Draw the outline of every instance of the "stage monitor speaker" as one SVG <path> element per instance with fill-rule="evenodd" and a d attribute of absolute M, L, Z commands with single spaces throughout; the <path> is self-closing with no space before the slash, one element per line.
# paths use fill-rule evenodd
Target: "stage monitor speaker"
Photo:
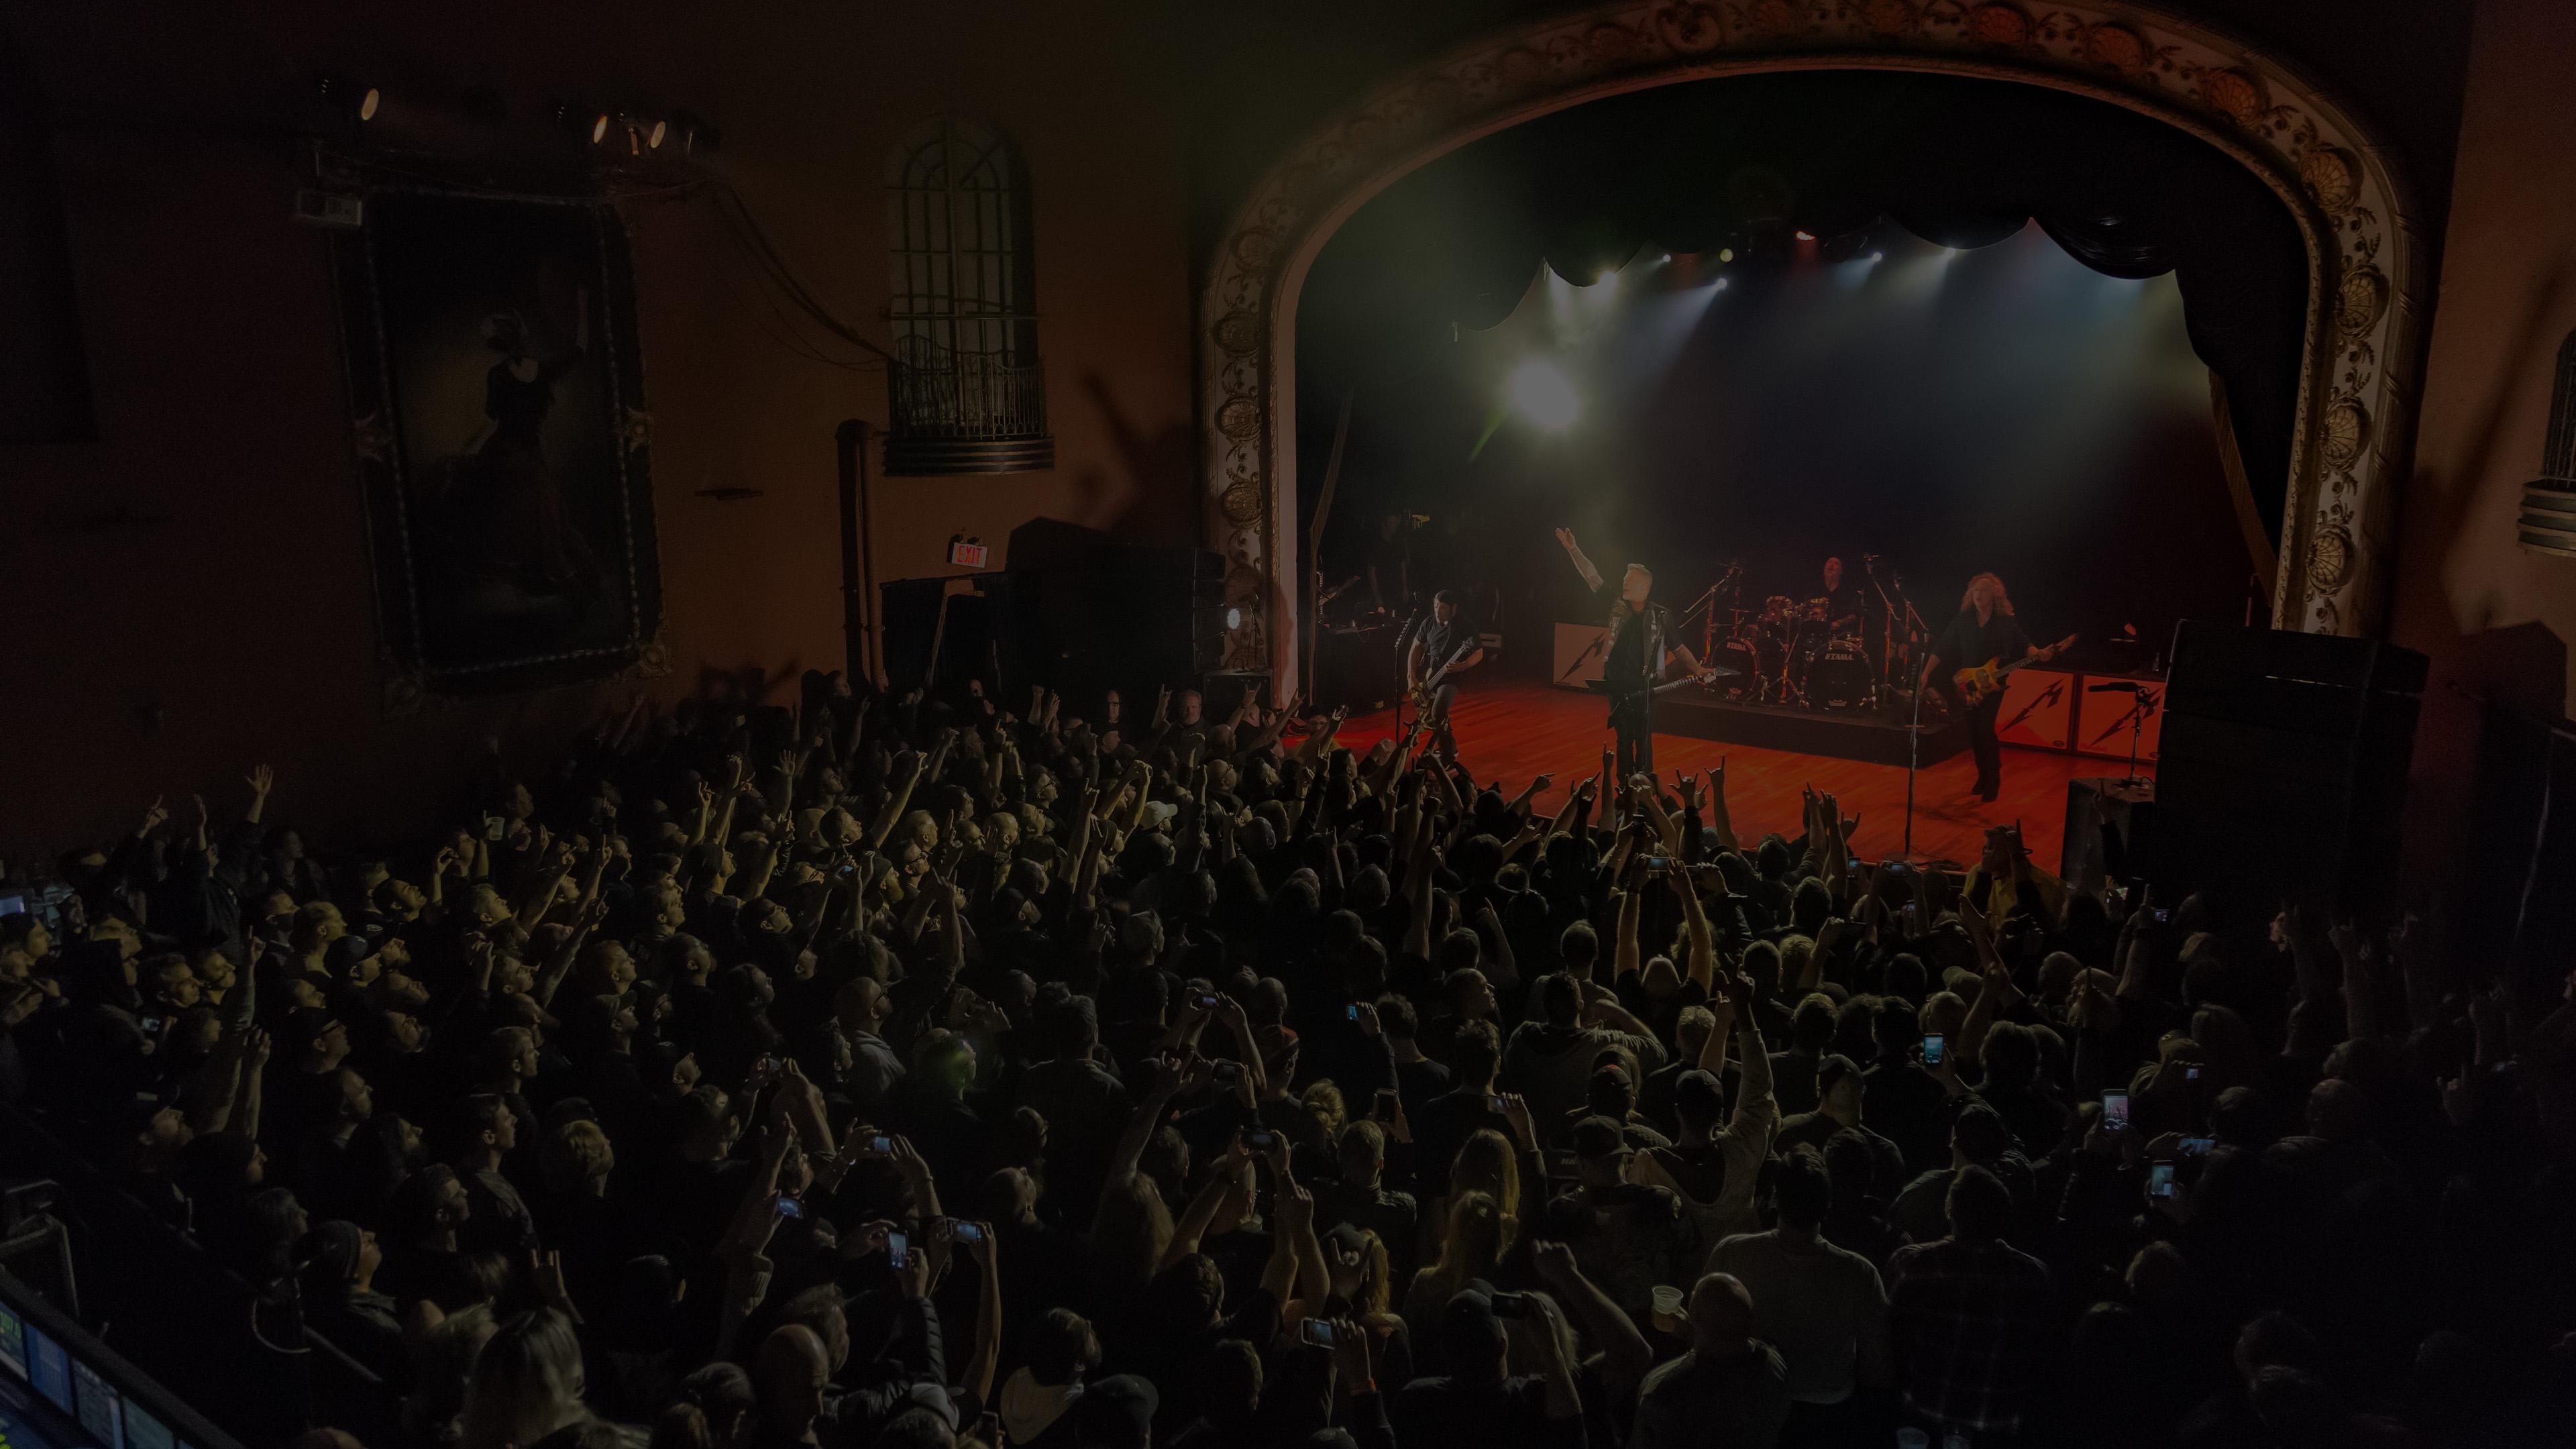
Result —
<path fill-rule="evenodd" d="M 2185 621 L 2176 632 L 2159 761 L 2153 878 L 2162 892 L 2212 891 L 2222 908 L 2251 915 L 2293 898 L 2343 912 L 2381 914 L 2394 900 L 2406 777 L 2427 665 L 2423 655 L 2377 641 Z"/>
<path fill-rule="evenodd" d="M 2068 672 L 2025 668 L 2006 677 L 2003 702 L 1997 720 L 1997 736 L 2002 744 L 2062 752 L 2069 748 L 2081 678 Z"/>
<path fill-rule="evenodd" d="M 1558 622 L 1554 632 L 1554 657 L 1551 681 L 1562 687 L 1588 689 L 1603 677 L 1609 630 L 1601 626 Z"/>

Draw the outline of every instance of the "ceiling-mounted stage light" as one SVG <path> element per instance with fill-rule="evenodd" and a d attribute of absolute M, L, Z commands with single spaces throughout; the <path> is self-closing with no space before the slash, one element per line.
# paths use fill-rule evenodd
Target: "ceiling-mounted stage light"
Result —
<path fill-rule="evenodd" d="M 616 118 L 617 126 L 624 136 L 629 155 L 641 155 L 644 150 L 661 148 L 667 136 L 669 123 L 663 119 L 623 112 L 619 112 Z"/>
<path fill-rule="evenodd" d="M 345 75 L 327 74 L 316 77 L 316 89 L 325 105 L 353 122 L 362 123 L 373 119 L 382 104 L 381 88 L 365 85 Z"/>
<path fill-rule="evenodd" d="M 1817 239 L 1814 233 L 1804 230 L 1799 230 L 1794 233 L 1796 240 L 1803 242 L 1812 242 Z"/>
<path fill-rule="evenodd" d="M 1730 247 L 1721 247 L 1717 253 L 1718 259 L 1721 263 L 1731 263 L 1735 258 L 1734 250 Z"/>
<path fill-rule="evenodd" d="M 555 104 L 553 115 L 556 124 L 571 134 L 585 137 L 590 144 L 598 144 L 605 140 L 613 119 L 605 110 L 575 102 L 566 101 Z"/>

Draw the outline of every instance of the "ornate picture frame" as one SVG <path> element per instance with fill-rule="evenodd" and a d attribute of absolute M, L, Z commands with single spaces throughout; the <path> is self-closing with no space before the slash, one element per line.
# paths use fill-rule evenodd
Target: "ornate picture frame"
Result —
<path fill-rule="evenodd" d="M 662 672 L 663 600 L 650 468 L 651 446 L 628 232 L 612 204 L 594 197 L 514 196 L 423 186 L 379 186 L 365 192 L 365 222 L 333 243 L 355 469 L 363 505 L 386 712 L 409 713 L 434 696 L 487 696 L 558 686 L 635 671 Z"/>

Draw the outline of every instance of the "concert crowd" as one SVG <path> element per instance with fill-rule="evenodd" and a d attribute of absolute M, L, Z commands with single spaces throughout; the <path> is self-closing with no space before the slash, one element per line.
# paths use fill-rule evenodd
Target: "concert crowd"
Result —
<path fill-rule="evenodd" d="M 1336 743 L 1341 717 L 1248 705 L 1218 719 L 1188 690 L 1131 713 L 1107 699 L 879 696 L 809 674 L 791 705 L 696 701 L 607 720 L 565 759 L 491 761 L 443 829 L 395 847 L 324 849 L 269 806 L 269 768 L 61 862 L 62 914 L 0 919 L 0 1098 L 76 1148 L 220 1268 L 295 1310 L 353 1368 L 321 1392 L 319 1444 L 466 1449 L 1035 1446 L 1051 1449 L 1441 1449 L 1815 1445 L 2462 1446 L 2561 1443 L 2576 1410 L 2576 1005 L 2440 953 L 2422 921 L 2345 921 L 2298 902 L 2070 891 L 2001 831 L 1964 876 L 1858 859 L 1839 802 L 1813 793 L 1801 821 L 1733 821 L 1722 775 L 1582 779 L 1551 814 L 1531 809 L 1546 781 L 1493 781 L 1468 738 Z"/>

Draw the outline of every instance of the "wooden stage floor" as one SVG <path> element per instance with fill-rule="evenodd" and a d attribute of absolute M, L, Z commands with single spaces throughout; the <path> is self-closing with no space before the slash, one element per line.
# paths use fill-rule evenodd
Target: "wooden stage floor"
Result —
<path fill-rule="evenodd" d="M 1898 854 L 1904 834 L 1906 771 L 1901 767 L 1778 751 L 1658 733 L 1654 739 L 1657 770 L 1668 783 L 1675 769 L 1698 772 L 1725 760 L 1731 813 L 1739 835 L 1748 843 L 1771 829 L 1794 835 L 1799 827 L 1803 786 L 1811 785 L 1838 796 L 1847 817 L 1857 816 L 1856 848 L 1872 860 Z M 1460 755 L 1479 782 L 1503 781 L 1506 794 L 1516 793 L 1535 773 L 1551 772 L 1557 777 L 1538 803 L 1551 813 L 1576 781 L 1598 769 L 1601 750 L 1610 744 L 1605 702 L 1596 696 L 1515 680 L 1462 689 L 1453 714 Z M 2126 773 L 2126 761 L 2007 747 L 2003 755 L 2003 793 L 1989 806 L 1968 792 L 1976 774 L 1972 757 L 1965 753 L 1919 771 L 1912 843 L 1917 854 L 1973 865 L 1988 826 L 2020 822 L 2035 862 L 2054 870 L 2060 857 L 2068 780 Z M 1392 710 L 1348 720 L 1340 742 L 1362 750 L 1395 729 Z"/>

